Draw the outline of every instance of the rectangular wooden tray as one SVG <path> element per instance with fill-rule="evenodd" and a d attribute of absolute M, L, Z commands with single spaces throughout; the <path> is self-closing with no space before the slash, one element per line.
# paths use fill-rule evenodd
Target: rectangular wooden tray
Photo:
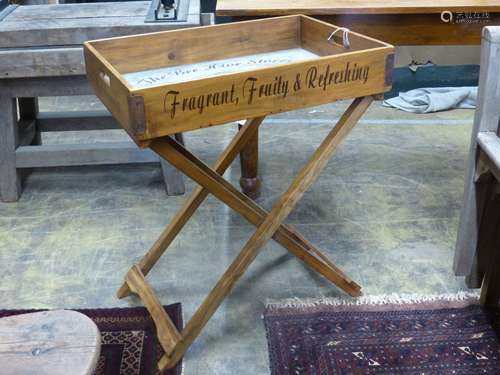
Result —
<path fill-rule="evenodd" d="M 348 45 L 339 27 L 300 15 L 296 15 L 235 23 L 91 41 L 84 44 L 85 59 L 88 78 L 97 95 L 127 132 L 140 144 L 150 139 L 224 123 L 322 104 L 338 100 L 382 93 L 391 89 L 394 58 L 394 47 L 388 44 L 353 32 L 348 33 Z"/>

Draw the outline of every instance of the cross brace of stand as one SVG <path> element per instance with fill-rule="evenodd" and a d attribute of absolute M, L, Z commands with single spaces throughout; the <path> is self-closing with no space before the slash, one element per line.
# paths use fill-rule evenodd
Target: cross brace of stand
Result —
<path fill-rule="evenodd" d="M 223 178 L 223 174 L 247 143 L 256 133 L 264 117 L 248 119 L 212 168 L 209 167 L 180 144 L 170 137 L 159 138 L 152 141 L 149 147 L 155 152 L 200 185 L 194 191 L 140 262 L 132 266 L 125 276 L 125 281 L 118 291 L 118 297 L 122 298 L 134 293 L 138 295 L 151 315 L 156 326 L 158 339 L 165 353 L 157 365 L 161 371 L 176 365 L 234 286 L 268 241 L 272 238 L 312 269 L 352 296 L 359 296 L 362 288 L 354 282 L 290 225 L 283 223 L 302 196 L 318 177 L 343 139 L 347 136 L 373 101 L 373 95 L 355 99 L 313 154 L 288 188 L 269 212 L 241 192 Z M 204 200 L 208 194 L 212 194 L 255 226 L 256 230 L 224 273 L 181 332 L 177 330 L 145 277 Z"/>

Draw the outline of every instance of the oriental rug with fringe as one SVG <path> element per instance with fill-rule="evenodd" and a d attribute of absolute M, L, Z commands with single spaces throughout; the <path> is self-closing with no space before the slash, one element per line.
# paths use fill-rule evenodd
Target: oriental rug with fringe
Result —
<path fill-rule="evenodd" d="M 463 292 L 459 294 L 427 296 L 391 296 L 363 297 L 356 299 L 291 300 L 267 305 L 264 316 L 272 374 L 316 374 L 320 375 L 339 374 L 353 375 L 362 374 L 453 375 L 500 374 L 500 314 L 484 310 L 479 304 L 477 294 Z"/>

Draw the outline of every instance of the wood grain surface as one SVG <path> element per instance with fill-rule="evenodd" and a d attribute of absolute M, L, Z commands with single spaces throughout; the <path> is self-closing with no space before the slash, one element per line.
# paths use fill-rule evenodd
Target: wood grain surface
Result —
<path fill-rule="evenodd" d="M 84 41 L 112 36 L 125 35 L 131 35 L 168 29 L 198 26 L 200 24 L 199 1 L 193 0 L 190 5 L 188 18 L 186 22 L 152 23 L 145 23 L 144 20 L 148 10 L 150 2 L 146 1 L 97 3 L 42 5 L 19 6 L 0 23 L 0 48 L 63 46 L 67 47 L 81 45 Z"/>
<path fill-rule="evenodd" d="M 351 1 L 345 0 L 338 1 L 318 0 L 300 0 L 296 1 L 274 0 L 267 1 L 261 0 L 250 1 L 238 0 L 218 0 L 216 11 L 219 16 L 231 16 L 237 20 L 247 19 L 251 17 L 259 17 L 294 14 L 302 14 L 311 15 L 327 22 L 344 27 L 395 45 L 475 45 L 480 44 L 482 27 L 490 25 L 500 25 L 500 1 L 455 1 L 449 0 L 438 2 L 427 0 L 417 2 L 392 0 L 388 1 L 376 0 Z M 445 11 L 452 12 L 453 19 L 442 19 L 440 14 Z"/>
<path fill-rule="evenodd" d="M 0 319 L 0 373 L 4 375 L 26 375 L 30 374 L 47 375 L 91 375 L 95 369 L 100 352 L 100 333 L 94 322 L 86 316 L 78 312 L 67 310 L 55 310 L 10 316 Z"/>

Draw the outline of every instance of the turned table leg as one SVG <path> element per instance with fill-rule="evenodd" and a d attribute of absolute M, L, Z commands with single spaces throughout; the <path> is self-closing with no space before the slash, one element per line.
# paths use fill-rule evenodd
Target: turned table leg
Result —
<path fill-rule="evenodd" d="M 164 181 L 166 191 L 168 196 L 172 196 L 183 195 L 185 192 L 185 186 L 184 181 L 183 174 L 164 159 L 160 158 L 160 162 Z M 174 136 L 176 141 L 184 145 L 184 141 L 182 133 L 176 133 Z"/>
<path fill-rule="evenodd" d="M 251 138 L 240 153 L 241 176 L 240 180 L 240 184 L 243 193 L 253 199 L 257 198 L 260 193 L 260 180 L 258 177 L 258 131 Z M 240 130 L 242 125 L 238 124 Z"/>
<path fill-rule="evenodd" d="M 500 188 L 497 182 L 497 184 L 493 199 L 488 204 L 489 214 L 487 218 L 489 222 L 485 244 L 486 250 L 482 258 L 479 258 L 481 267 L 484 269 L 484 279 L 482 280 L 481 297 L 481 302 L 485 307 L 497 310 L 500 310 Z"/>
<path fill-rule="evenodd" d="M 493 246 L 491 246 L 491 253 L 486 266 L 486 270 L 481 290 L 481 304 L 488 308 L 500 311 L 500 247 L 499 249 L 500 241 L 500 235 L 498 231 L 500 228 L 500 223 L 497 223 L 497 234 Z"/>
<path fill-rule="evenodd" d="M 481 291 L 481 304 L 490 309 L 500 310 L 500 252 L 497 248 L 495 252 L 496 253 L 492 254 L 492 258 L 485 275 Z"/>

